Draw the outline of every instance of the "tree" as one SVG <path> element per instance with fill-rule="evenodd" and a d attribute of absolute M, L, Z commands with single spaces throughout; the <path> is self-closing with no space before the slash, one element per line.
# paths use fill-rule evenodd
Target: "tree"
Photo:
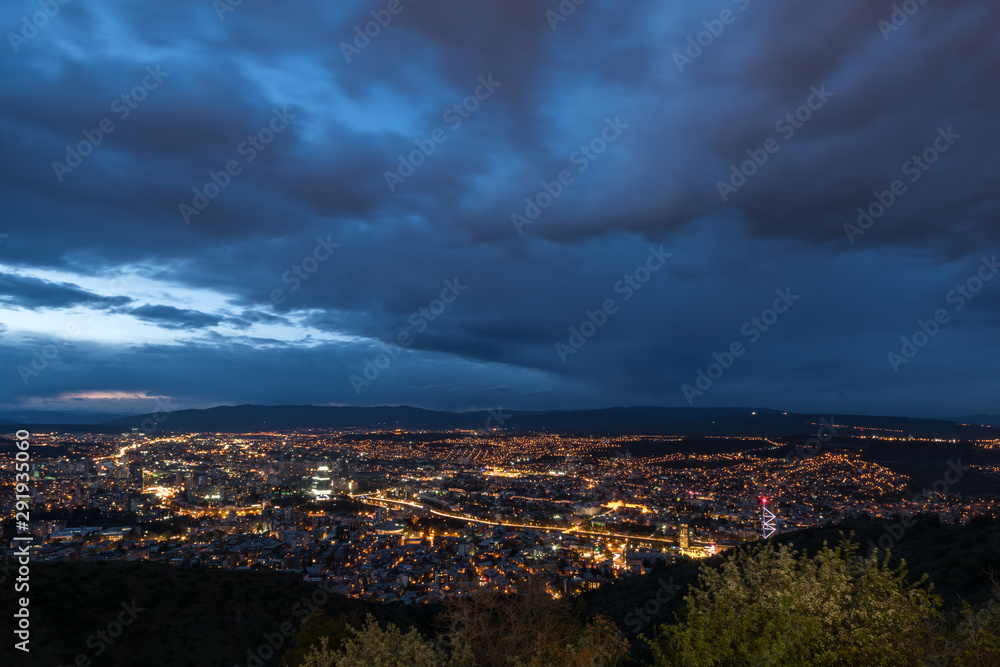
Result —
<path fill-rule="evenodd" d="M 492 590 L 477 591 L 469 598 L 451 598 L 446 601 L 447 608 L 441 619 L 447 631 L 446 636 L 469 648 L 478 667 L 539 667 L 577 665 L 617 665 L 627 657 L 629 646 L 623 634 L 613 623 L 599 616 L 586 625 L 578 621 L 565 601 L 555 599 L 547 593 L 543 582 L 527 581 L 520 585 L 522 592 L 518 595 L 508 595 Z"/>
<path fill-rule="evenodd" d="M 345 640 L 340 651 L 330 651 L 328 639 L 323 637 L 318 646 L 313 646 L 302 661 L 301 667 L 371 667 L 377 665 L 381 667 L 473 667 L 472 655 L 464 646 L 457 644 L 449 650 L 423 638 L 415 628 L 404 634 L 393 624 L 389 624 L 384 631 L 370 614 L 363 629 L 352 631 L 353 636 Z"/>
<path fill-rule="evenodd" d="M 992 574 L 993 588 L 992 595 L 977 612 L 968 603 L 963 601 L 957 622 L 951 628 L 947 642 L 942 650 L 933 656 L 929 664 L 936 665 L 952 664 L 956 667 L 1000 667 L 1000 580 Z"/>
<path fill-rule="evenodd" d="M 342 614 L 335 619 L 328 618 L 320 609 L 311 613 L 299 631 L 292 637 L 289 650 L 282 656 L 282 667 L 297 667 L 302 665 L 306 655 L 315 647 L 319 646 L 322 640 L 326 639 L 328 648 L 334 651 L 339 650 L 347 639 L 353 636 L 352 630 L 359 630 L 362 626 L 362 618 L 357 611 Z"/>
<path fill-rule="evenodd" d="M 477 665 L 484 667 L 509 666 L 515 659 L 526 665 L 552 645 L 565 645 L 572 639 L 576 628 L 567 606 L 549 595 L 541 582 L 527 582 L 522 588 L 521 595 L 506 595 L 496 590 L 478 590 L 470 598 L 450 598 L 446 600 L 446 610 L 441 618 L 448 634 L 469 647 L 475 656 Z"/>
<path fill-rule="evenodd" d="M 529 662 L 531 667 L 590 667 L 594 665 L 613 667 L 623 664 L 628 658 L 630 645 L 621 631 L 614 623 L 601 616 L 596 616 L 583 629 L 577 638 L 564 646 L 552 644 L 542 649 L 542 653 Z"/>
<path fill-rule="evenodd" d="M 930 654 L 941 601 L 923 576 L 917 583 L 908 582 L 904 563 L 890 569 L 888 551 L 881 559 L 877 550 L 864 560 L 858 556 L 858 545 L 846 538 L 833 550 L 826 544 L 813 558 L 797 552 L 787 545 L 776 548 L 771 544 L 737 553 L 718 568 L 703 567 L 698 586 L 685 599 L 684 619 L 676 625 L 661 625 L 658 636 L 649 642 L 658 665 L 710 666 L 719 665 L 840 665 L 859 664 L 892 667 L 923 664 L 922 657 Z"/>

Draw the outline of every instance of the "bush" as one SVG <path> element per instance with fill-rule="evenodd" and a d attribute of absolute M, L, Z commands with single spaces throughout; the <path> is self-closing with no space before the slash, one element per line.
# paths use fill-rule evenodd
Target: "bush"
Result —
<path fill-rule="evenodd" d="M 306 655 L 321 644 L 321 640 L 327 640 L 327 650 L 337 652 L 346 640 L 354 636 L 353 630 L 358 630 L 362 628 L 362 620 L 359 614 L 354 610 L 349 614 L 342 614 L 335 619 L 328 618 L 322 611 L 314 611 L 308 618 L 299 631 L 292 637 L 290 649 L 282 656 L 282 666 L 287 667 L 296 667 L 303 664 Z"/>
<path fill-rule="evenodd" d="M 578 625 L 571 616 L 564 601 L 553 599 L 539 583 L 524 585 L 521 595 L 507 595 L 495 590 L 478 590 L 469 598 L 448 598 L 442 620 L 448 635 L 470 647 L 476 658 L 476 664 L 485 667 L 509 666 L 513 661 L 527 664 L 553 646 L 564 646 L 572 640 Z"/>
<path fill-rule="evenodd" d="M 483 667 L 518 666 L 543 667 L 573 665 L 618 665 L 628 656 L 629 644 L 622 633 L 614 624 L 599 616 L 585 626 L 573 614 L 565 601 L 553 599 L 540 582 L 523 582 L 520 595 L 508 595 L 492 590 L 479 590 L 469 598 L 449 598 L 442 620 L 447 632 L 443 638 L 468 647 L 475 659 L 475 665 Z"/>
<path fill-rule="evenodd" d="M 993 576 L 993 595 L 977 612 L 967 603 L 963 602 L 957 620 L 951 627 L 944 647 L 931 658 L 929 664 L 936 665 L 952 664 L 956 667 L 1000 667 L 1000 580 Z"/>
<path fill-rule="evenodd" d="M 857 555 L 858 545 L 845 539 L 834 550 L 825 545 L 815 556 L 800 555 L 788 545 L 775 549 L 772 544 L 738 553 L 725 561 L 719 569 L 703 567 L 698 586 L 686 597 L 683 622 L 662 626 L 658 635 L 650 644 L 658 665 L 710 666 L 715 665 L 862 665 L 894 667 L 923 664 L 923 657 L 932 655 L 941 602 L 925 579 L 909 584 L 904 563 L 890 569 L 888 552 L 881 561 L 877 551 L 864 560 Z"/>
<path fill-rule="evenodd" d="M 377 665 L 381 667 L 473 667 L 473 655 L 460 643 L 449 651 L 423 638 L 415 628 L 404 634 L 392 623 L 383 631 L 373 617 L 369 615 L 365 626 L 360 630 L 353 630 L 353 637 L 345 640 L 343 648 L 337 652 L 329 650 L 327 637 L 321 638 L 319 647 L 313 647 L 306 655 L 301 667 L 371 667 Z"/>

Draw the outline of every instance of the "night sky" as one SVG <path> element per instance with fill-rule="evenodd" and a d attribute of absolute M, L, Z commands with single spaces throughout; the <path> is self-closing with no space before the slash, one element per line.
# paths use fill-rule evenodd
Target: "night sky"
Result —
<path fill-rule="evenodd" d="M 630 405 L 757 406 L 796 411 L 953 417 L 1000 412 L 1000 266 L 1000 39 L 1000 4 L 990 1 L 880 2 L 650 1 L 290 2 L 182 0 L 166 3 L 13 0 L 4 4 L 0 120 L 0 410 L 37 408 L 135 412 L 232 404 L 414 405 L 439 409 L 565 409 Z"/>

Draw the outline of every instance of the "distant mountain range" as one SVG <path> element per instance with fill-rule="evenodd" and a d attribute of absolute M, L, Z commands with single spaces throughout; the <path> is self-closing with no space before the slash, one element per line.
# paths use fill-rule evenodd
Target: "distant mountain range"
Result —
<path fill-rule="evenodd" d="M 357 407 L 240 405 L 125 417 L 94 423 L 92 415 L 87 415 L 88 421 L 68 422 L 66 413 L 21 413 L 14 420 L 7 414 L 7 425 L 59 425 L 63 430 L 82 432 L 120 432 L 134 429 L 147 430 L 154 424 L 159 432 L 242 432 L 285 431 L 307 428 L 323 429 L 406 430 L 438 431 L 469 429 L 609 435 L 757 436 L 770 437 L 817 434 L 823 419 L 830 420 L 832 415 L 787 413 L 769 408 L 707 408 L 635 407 L 541 412 L 496 410 L 463 412 L 436 411 L 404 406 Z M 841 435 L 861 435 L 865 430 L 873 434 L 923 438 L 961 438 L 999 437 L 983 418 L 971 418 L 960 423 L 954 421 L 892 417 L 836 415 L 833 422 Z M 51 421 L 42 421 L 41 415 L 48 415 Z M 29 424 L 32 414 L 39 420 Z"/>
<path fill-rule="evenodd" d="M 1000 414 L 995 414 L 993 415 L 976 415 L 963 418 L 958 420 L 959 423 L 978 425 L 988 425 L 1000 427 Z"/>
<path fill-rule="evenodd" d="M 69 424 L 73 425 L 86 424 L 99 424 L 114 419 L 131 416 L 127 413 L 87 412 L 64 411 L 28 410 L 16 412 L 7 412 L 0 415 L 0 425 L 13 423 L 20 424 Z"/>

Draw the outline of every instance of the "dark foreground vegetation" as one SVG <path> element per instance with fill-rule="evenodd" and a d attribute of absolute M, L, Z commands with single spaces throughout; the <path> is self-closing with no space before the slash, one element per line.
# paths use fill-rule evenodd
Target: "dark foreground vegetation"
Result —
<path fill-rule="evenodd" d="M 519 598 L 486 592 L 433 607 L 376 605 L 328 594 L 291 573 L 205 571 L 145 563 L 35 563 L 31 574 L 32 653 L 14 652 L 11 629 L 5 629 L 0 665 L 249 666 L 474 665 L 912 665 L 999 666 L 1000 658 L 1000 523 L 982 517 L 965 526 L 942 525 L 933 517 L 920 517 L 899 535 L 891 521 L 865 521 L 777 536 L 765 544 L 748 545 L 707 561 L 664 567 L 570 600 L 551 600 L 541 584 L 525 586 Z M 14 609 L 12 585 L 0 589 L 2 608 Z M 894 534 L 889 552 L 871 549 L 888 531 Z M 129 621 L 112 638 L 118 620 Z"/>

